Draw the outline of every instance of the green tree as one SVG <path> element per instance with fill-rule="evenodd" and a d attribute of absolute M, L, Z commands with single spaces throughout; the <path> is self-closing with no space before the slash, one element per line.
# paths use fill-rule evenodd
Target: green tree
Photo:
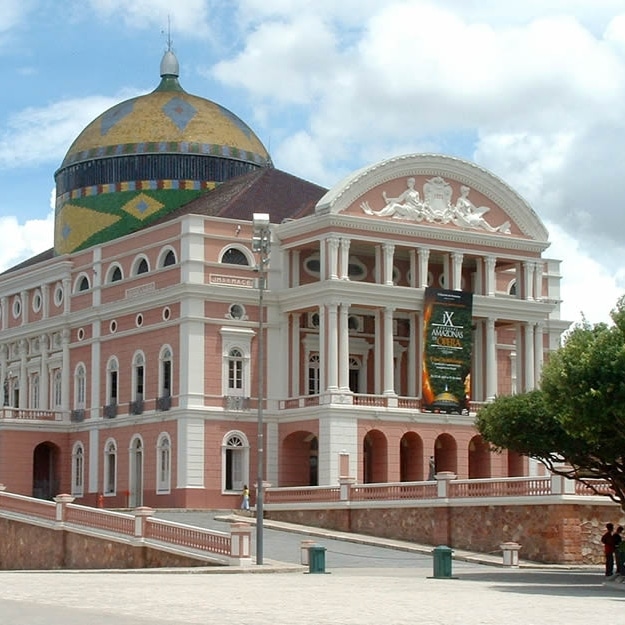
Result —
<path fill-rule="evenodd" d="M 567 336 L 562 347 L 552 353 L 542 372 L 541 389 L 518 395 L 499 397 L 478 412 L 476 425 L 483 438 L 497 450 L 509 449 L 541 461 L 552 471 L 584 483 L 599 494 L 609 496 L 625 510 L 625 298 L 621 298 L 611 314 L 613 323 L 592 325 L 586 322 L 576 325 Z M 612 490 L 597 489 L 598 485 L 591 478 L 605 479 Z"/>

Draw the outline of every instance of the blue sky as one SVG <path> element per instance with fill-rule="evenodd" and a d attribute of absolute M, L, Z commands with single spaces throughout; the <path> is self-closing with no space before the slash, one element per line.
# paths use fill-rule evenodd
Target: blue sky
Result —
<path fill-rule="evenodd" d="M 52 245 L 52 177 L 75 136 L 95 117 L 120 100 L 152 90 L 158 83 L 159 63 L 165 48 L 169 14 L 174 48 L 181 65 L 181 83 L 187 91 L 219 102 L 247 121 L 268 148 L 277 167 L 329 187 L 351 171 L 390 156 L 412 152 L 440 152 L 472 160 L 507 181 L 527 199 L 549 229 L 553 243 L 546 255 L 563 259 L 562 317 L 603 321 L 625 288 L 625 211 L 621 189 L 625 173 L 625 0 L 526 0 L 522 3 L 497 0 L 341 0 L 99 0 L 0 0 L 0 68 L 4 82 L 0 99 L 0 227 L 5 235 L 0 251 L 0 270 Z"/>

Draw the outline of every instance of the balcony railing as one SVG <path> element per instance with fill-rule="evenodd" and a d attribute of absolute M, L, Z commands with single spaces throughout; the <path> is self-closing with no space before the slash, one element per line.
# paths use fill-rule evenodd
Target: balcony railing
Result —
<path fill-rule="evenodd" d="M 171 395 L 165 395 L 157 398 L 156 403 L 156 409 L 159 411 L 166 411 L 170 410 L 171 406 Z"/>
<path fill-rule="evenodd" d="M 74 409 L 76 410 L 72 410 L 70 416 L 71 422 L 82 422 L 85 420 L 85 416 L 86 412 L 85 409 Z"/>
<path fill-rule="evenodd" d="M 141 398 L 136 400 L 129 403 L 129 414 L 134 415 L 139 415 L 143 413 L 144 409 L 144 402 Z"/>
<path fill-rule="evenodd" d="M 248 411 L 250 408 L 250 397 L 232 396 L 224 396 L 224 409 L 232 411 Z"/>
<path fill-rule="evenodd" d="M 117 415 L 117 403 L 110 403 L 112 404 L 105 405 L 103 408 L 103 414 L 104 418 L 109 419 L 115 418 Z"/>

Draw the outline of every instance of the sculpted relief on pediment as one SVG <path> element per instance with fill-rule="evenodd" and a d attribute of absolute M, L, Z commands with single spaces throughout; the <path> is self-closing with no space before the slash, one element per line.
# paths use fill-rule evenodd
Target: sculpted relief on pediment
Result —
<path fill-rule="evenodd" d="M 423 200 L 416 186 L 416 180 L 412 176 L 406 180 L 407 188 L 397 197 L 389 197 L 385 191 L 382 192 L 383 206 L 379 210 L 372 209 L 368 201 L 362 202 L 360 206 L 364 213 L 380 217 L 388 217 L 412 221 L 440 224 L 453 224 L 464 229 L 484 230 L 495 233 L 507 234 L 511 233 L 510 221 L 506 221 L 496 226 L 490 223 L 484 216 L 491 208 L 484 206 L 476 207 L 469 198 L 470 189 L 467 185 L 460 186 L 460 193 L 454 203 L 452 186 L 441 177 L 437 176 L 427 180 L 423 185 Z"/>

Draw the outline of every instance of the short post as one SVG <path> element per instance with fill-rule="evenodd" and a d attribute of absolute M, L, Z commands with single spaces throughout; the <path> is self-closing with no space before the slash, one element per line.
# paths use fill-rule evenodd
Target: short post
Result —
<path fill-rule="evenodd" d="M 436 474 L 435 478 L 437 481 L 437 494 L 438 498 L 447 498 L 449 495 L 449 482 L 453 480 L 457 477 L 455 473 L 448 471 L 441 471 Z"/>
<path fill-rule="evenodd" d="M 240 522 L 231 523 L 230 534 L 231 539 L 230 548 L 230 557 L 240 562 L 243 561 L 251 561 L 251 527 L 248 523 Z"/>
<path fill-rule="evenodd" d="M 515 568 L 519 566 L 519 552 L 521 545 L 517 543 L 513 542 L 506 542 L 499 545 L 502 551 L 503 559 L 503 565 L 509 567 L 515 567 Z"/>
<path fill-rule="evenodd" d="M 315 545 L 315 541 L 311 540 L 302 540 L 300 544 L 300 560 L 302 565 L 309 566 L 309 550 L 311 546 Z"/>
<path fill-rule="evenodd" d="M 350 477 L 341 476 L 339 479 L 339 493 L 341 501 L 349 501 L 351 498 L 351 490 L 356 481 L 356 478 Z"/>
<path fill-rule="evenodd" d="M 68 503 L 72 503 L 75 498 L 68 494 L 60 494 L 53 499 L 56 504 L 56 521 L 62 523 L 66 520 L 66 507 Z"/>
<path fill-rule="evenodd" d="M 0 483 L 0 492 L 6 490 L 6 486 L 5 485 Z"/>
<path fill-rule="evenodd" d="M 133 511 L 135 518 L 135 537 L 140 538 L 145 538 L 145 530 L 147 523 L 147 518 L 154 514 L 154 509 L 147 507 L 136 507 Z"/>
<path fill-rule="evenodd" d="M 449 546 L 441 545 L 436 547 L 432 550 L 433 556 L 433 578 L 442 579 L 446 578 L 448 579 L 452 577 L 452 557 L 453 551 Z"/>

